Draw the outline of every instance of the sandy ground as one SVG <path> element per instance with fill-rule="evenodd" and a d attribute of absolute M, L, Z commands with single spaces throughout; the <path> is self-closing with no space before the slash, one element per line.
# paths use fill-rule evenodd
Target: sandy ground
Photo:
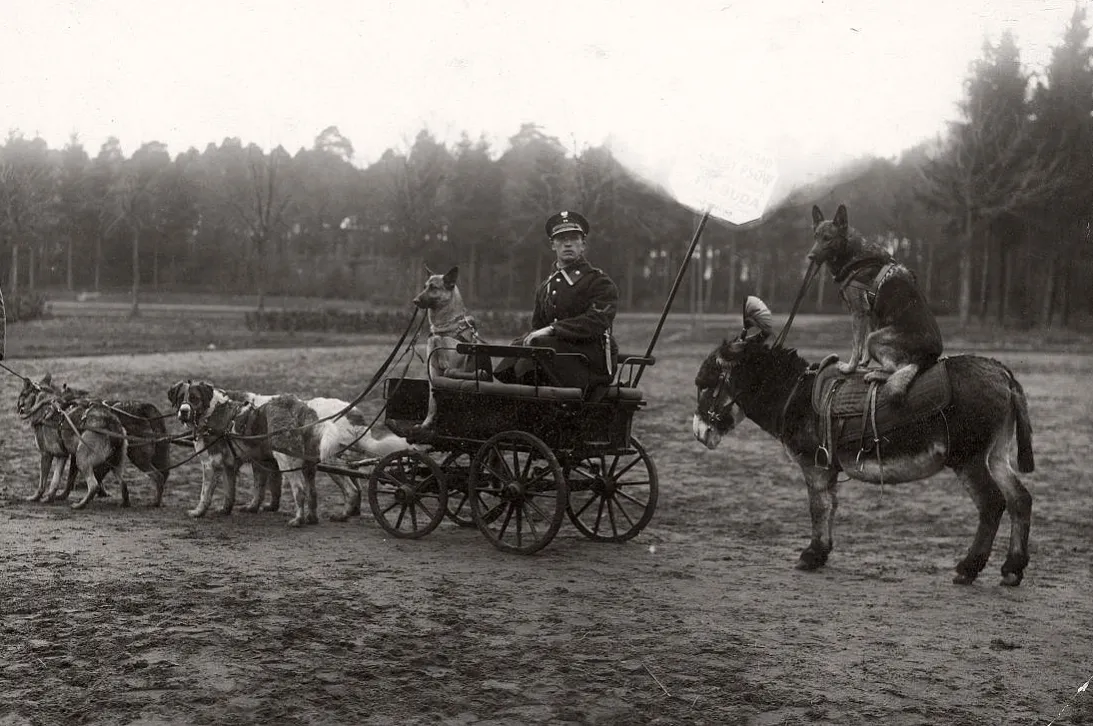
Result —
<path fill-rule="evenodd" d="M 531 558 L 500 553 L 477 532 L 446 523 L 421 541 L 393 540 L 369 518 L 289 530 L 285 512 L 187 518 L 201 475 L 193 462 L 174 470 L 163 509 L 149 509 L 150 487 L 129 469 L 136 505 L 123 511 L 116 495 L 83 511 L 20 501 L 33 487 L 37 464 L 32 437 L 6 403 L 0 414 L 0 725 L 33 724 L 615 724 L 1048 724 L 1093 723 L 1093 697 L 1077 689 L 1093 674 L 1090 477 L 1086 457 L 1093 440 L 1092 359 L 1079 356 L 996 354 L 1014 367 L 1031 398 L 1038 470 L 1024 479 L 1035 495 L 1030 566 L 1019 589 L 998 586 L 1008 519 L 980 582 L 967 588 L 950 585 L 951 569 L 970 542 L 975 524 L 973 505 L 951 475 L 900 487 L 843 486 L 834 554 L 824 571 L 803 574 L 792 567 L 809 534 L 804 487 L 774 441 L 749 424 L 711 453 L 690 439 L 691 381 L 703 351 L 664 356 L 642 383 L 650 402 L 634 426 L 660 468 L 661 504 L 648 530 L 626 545 L 587 541 L 567 522 L 550 546 Z M 8 362 L 34 376 L 46 370 L 112 395 L 127 387 L 165 407 L 165 390 L 177 377 L 203 375 L 260 388 L 328 393 L 334 381 L 360 379 L 383 351 L 343 349 Z M 324 514 L 338 507 L 337 490 L 323 478 L 319 490 Z M 0 399 L 14 404 L 17 378 L 0 380 Z"/>

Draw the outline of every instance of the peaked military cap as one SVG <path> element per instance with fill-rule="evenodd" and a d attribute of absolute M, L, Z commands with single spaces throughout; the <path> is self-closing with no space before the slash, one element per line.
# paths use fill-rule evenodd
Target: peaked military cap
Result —
<path fill-rule="evenodd" d="M 548 238 L 552 239 L 558 235 L 567 232 L 576 231 L 585 236 L 589 235 L 590 225 L 587 219 L 579 213 L 571 211 L 562 211 L 550 217 L 546 222 L 545 227 Z"/>

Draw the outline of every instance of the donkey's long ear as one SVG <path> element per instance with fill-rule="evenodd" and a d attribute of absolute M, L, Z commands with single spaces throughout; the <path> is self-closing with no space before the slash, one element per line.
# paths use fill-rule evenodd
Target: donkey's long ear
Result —
<path fill-rule="evenodd" d="M 454 288 L 456 284 L 459 270 L 458 266 L 453 266 L 443 277 L 443 282 L 448 289 Z"/>
<path fill-rule="evenodd" d="M 835 225 L 841 232 L 845 232 L 848 228 L 848 216 L 846 206 L 840 203 L 833 220 Z"/>
<path fill-rule="evenodd" d="M 822 212 L 818 206 L 815 204 L 812 208 L 812 218 L 814 227 L 824 221 L 824 216 Z"/>
<path fill-rule="evenodd" d="M 748 296 L 745 302 L 743 320 L 744 320 L 745 338 L 750 338 L 754 337 L 765 338 L 772 332 L 772 314 L 764 302 L 756 296 Z"/>

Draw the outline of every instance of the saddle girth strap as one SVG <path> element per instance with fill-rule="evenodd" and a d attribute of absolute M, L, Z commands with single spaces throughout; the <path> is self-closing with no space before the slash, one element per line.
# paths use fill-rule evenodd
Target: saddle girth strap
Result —
<path fill-rule="evenodd" d="M 834 431 L 834 426 L 832 410 L 832 403 L 837 391 L 845 381 L 845 379 L 837 379 L 832 382 L 825 395 L 820 418 L 820 446 L 817 450 L 814 461 L 816 465 L 826 469 L 832 468 L 835 464 L 836 435 Z M 821 453 L 824 459 L 822 464 L 820 463 Z"/>

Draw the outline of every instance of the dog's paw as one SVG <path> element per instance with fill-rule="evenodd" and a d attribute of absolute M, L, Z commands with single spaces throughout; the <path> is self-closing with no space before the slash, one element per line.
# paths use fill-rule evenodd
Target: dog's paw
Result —
<path fill-rule="evenodd" d="M 863 377 L 864 382 L 880 382 L 887 381 L 891 374 L 889 371 L 877 370 L 868 371 Z"/>

